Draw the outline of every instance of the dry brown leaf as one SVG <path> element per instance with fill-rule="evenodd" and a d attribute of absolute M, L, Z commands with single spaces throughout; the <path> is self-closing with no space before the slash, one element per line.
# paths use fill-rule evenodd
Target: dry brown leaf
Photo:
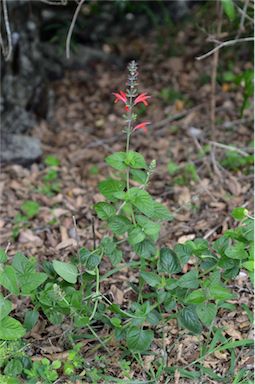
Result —
<path fill-rule="evenodd" d="M 34 235 L 32 231 L 28 229 L 29 230 L 21 231 L 19 238 L 19 242 L 23 244 L 27 243 L 31 243 L 31 244 L 36 247 L 40 247 L 44 244 L 43 243 L 42 239 L 38 236 Z"/>
<path fill-rule="evenodd" d="M 70 247 L 77 247 L 77 243 L 76 240 L 70 238 L 62 242 L 57 245 L 56 250 L 60 250 Z"/>

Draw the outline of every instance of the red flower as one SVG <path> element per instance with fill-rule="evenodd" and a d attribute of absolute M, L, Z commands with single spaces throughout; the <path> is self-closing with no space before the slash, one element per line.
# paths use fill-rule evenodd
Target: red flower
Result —
<path fill-rule="evenodd" d="M 118 101 L 122 101 L 125 105 L 127 101 L 127 99 L 126 95 L 123 91 L 119 91 L 119 93 L 114 93 L 112 94 L 116 97 L 115 98 L 114 102 L 117 103 Z"/>
<path fill-rule="evenodd" d="M 135 105 L 141 102 L 144 103 L 145 106 L 149 106 L 148 105 L 147 99 L 151 97 L 149 96 L 145 93 L 141 93 L 143 94 L 138 95 L 135 100 L 134 102 L 134 106 Z"/>
<path fill-rule="evenodd" d="M 151 123 L 149 122 L 143 122 L 139 124 L 134 127 L 133 131 L 134 131 L 138 129 L 143 129 L 146 134 L 148 130 L 147 127 L 147 125 Z"/>

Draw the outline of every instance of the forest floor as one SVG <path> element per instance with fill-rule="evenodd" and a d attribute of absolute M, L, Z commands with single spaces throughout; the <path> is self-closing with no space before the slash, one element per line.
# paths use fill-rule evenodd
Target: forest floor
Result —
<path fill-rule="evenodd" d="M 251 153 L 252 127 L 252 110 L 247 108 L 240 118 L 240 109 L 242 102 L 242 89 L 233 82 L 224 79 L 224 68 L 219 74 L 220 79 L 216 88 L 216 113 L 215 130 L 212 129 L 210 117 L 211 88 L 210 79 L 212 58 L 199 61 L 194 59 L 201 51 L 201 37 L 196 34 L 191 26 L 184 32 L 179 32 L 175 38 L 175 47 L 181 47 L 183 53 L 170 56 L 164 46 L 160 46 L 155 32 L 143 37 L 131 39 L 123 37 L 104 46 L 105 50 L 122 55 L 125 61 L 131 56 L 139 57 L 140 89 L 151 94 L 150 105 L 147 110 L 141 110 L 141 118 L 152 122 L 148 133 L 138 132 L 131 143 L 132 149 L 141 151 L 147 160 L 157 159 L 157 168 L 149 187 L 150 193 L 169 208 L 174 217 L 173 221 L 165 224 L 158 243 L 170 246 L 200 237 L 210 241 L 216 239 L 227 229 L 236 225 L 230 214 L 234 207 L 246 207 L 251 213 L 253 201 L 252 170 L 249 162 L 242 162 L 243 158 L 247 159 Z M 67 72 L 64 78 L 51 84 L 55 94 L 55 102 L 52 117 L 47 121 L 41 121 L 32 133 L 43 142 L 44 157 L 51 154 L 59 159 L 56 193 L 47 189 L 45 178 L 50 168 L 41 161 L 28 168 L 17 165 L 3 167 L 0 178 L 0 184 L 2 196 L 2 213 L 0 221 L 2 248 L 8 245 L 8 254 L 11 258 L 18 250 L 41 261 L 54 259 L 66 261 L 78 250 L 73 222 L 74 216 L 77 224 L 80 244 L 89 248 L 93 246 L 94 234 L 98 242 L 105 234 L 105 230 L 94 214 L 93 205 L 103 199 L 98 190 L 98 183 L 110 172 L 103 159 L 110 153 L 123 150 L 124 144 L 123 124 L 120 109 L 114 105 L 112 92 L 123 88 L 127 74 L 122 68 L 94 60 L 83 70 Z M 233 282 L 233 288 L 238 295 L 236 311 L 222 311 L 217 318 L 217 327 L 223 327 L 225 334 L 237 341 L 251 337 L 250 325 L 242 304 L 252 307 L 251 289 L 246 276 L 240 275 Z M 45 356 L 52 360 L 61 356 L 67 348 L 60 328 L 50 325 L 43 317 L 29 335 L 30 353 L 35 359 Z M 169 349 L 168 364 L 190 365 L 199 355 L 200 344 L 205 335 L 192 336 L 185 330 L 178 331 L 176 320 L 170 321 L 166 342 Z M 103 282 L 101 289 L 120 305 L 128 306 L 128 288 L 132 273 L 126 267 Z M 117 345 L 112 344 L 112 355 L 106 357 L 106 361 L 96 360 L 91 352 L 97 343 L 96 339 L 88 341 L 83 348 L 84 357 L 101 372 L 107 363 L 108 374 L 121 378 L 119 363 L 120 352 Z M 226 351 L 214 353 L 204 359 L 205 366 L 224 376 L 231 364 L 231 354 Z M 21 204 L 32 199 L 40 204 L 39 214 L 23 226 L 15 226 L 15 218 L 20 211 Z M 252 366 L 252 356 L 246 348 L 238 357 L 236 369 Z M 131 367 L 130 376 L 138 380 L 146 380 L 146 375 L 134 362 Z M 243 70 L 252 68 L 252 63 L 239 61 L 234 63 L 233 74 L 237 75 Z M 234 61 L 236 51 L 230 49 L 224 56 L 225 62 Z M 17 317 L 22 316 L 26 303 L 17 303 Z M 144 356 L 145 369 L 149 367 L 155 355 Z M 176 376 L 173 382 L 181 384 L 195 382 Z M 110 266 L 106 260 L 99 271 L 104 274 Z M 233 146 L 239 149 L 234 160 L 229 146 Z M 218 382 L 208 377 L 206 383 Z M 97 350 L 96 355 L 101 356 L 105 352 Z M 158 347 L 155 340 L 154 349 L 156 353 Z M 14 241 L 13 232 L 16 227 L 16 236 Z M 172 172 L 177 163 L 179 169 Z M 125 261 L 131 256 L 126 253 Z"/>

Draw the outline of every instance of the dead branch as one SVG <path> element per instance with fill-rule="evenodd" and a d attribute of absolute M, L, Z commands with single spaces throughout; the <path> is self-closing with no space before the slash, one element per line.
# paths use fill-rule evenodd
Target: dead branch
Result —
<path fill-rule="evenodd" d="M 70 57 L 70 44 L 73 31 L 78 15 L 82 6 L 85 2 L 87 0 L 80 0 L 80 1 L 77 7 L 73 16 L 73 18 L 70 26 L 68 32 L 66 42 L 66 56 L 68 60 Z"/>
<path fill-rule="evenodd" d="M 215 52 L 221 49 L 221 48 L 234 45 L 238 43 L 249 42 L 253 41 L 254 43 L 254 37 L 248 37 L 244 38 L 236 39 L 226 41 L 221 43 L 217 46 L 205 54 L 200 56 L 196 57 L 197 60 L 202 60 L 210 56 Z"/>

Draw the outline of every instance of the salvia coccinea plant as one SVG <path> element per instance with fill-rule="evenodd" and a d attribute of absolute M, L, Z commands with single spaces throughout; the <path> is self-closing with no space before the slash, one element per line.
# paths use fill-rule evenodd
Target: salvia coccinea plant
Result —
<path fill-rule="evenodd" d="M 0 249 L 0 287 L 4 289 L 0 295 L 0 340 L 13 341 L 21 338 L 32 329 L 38 320 L 40 312 L 54 325 L 69 321 L 68 336 L 73 343 L 80 338 L 84 330 L 89 331 L 108 352 L 107 342 L 113 338 L 120 341 L 132 354 L 145 352 L 150 348 L 155 335 L 161 338 L 161 331 L 171 318 L 176 318 L 179 325 L 195 335 L 206 329 L 211 332 L 219 308 L 233 310 L 233 304 L 228 302 L 235 297 L 226 286 L 227 281 L 236 277 L 242 269 L 252 278 L 253 270 L 253 220 L 245 208 L 236 208 L 232 214 L 235 219 L 240 221 L 240 225 L 225 232 L 225 234 L 210 244 L 204 239 L 197 239 L 181 244 L 177 244 L 172 248 L 157 246 L 161 221 L 170 221 L 172 217 L 166 206 L 153 198 L 147 190 L 156 166 L 155 159 L 148 165 L 142 154 L 131 149 L 131 139 L 141 131 L 146 135 L 150 123 L 146 121 L 139 121 L 135 110 L 141 103 L 147 108 L 151 97 L 145 93 L 139 93 L 137 64 L 133 60 L 128 67 L 129 74 L 126 90 L 114 93 L 115 101 L 123 110 L 124 131 L 126 136 L 126 149 L 112 154 L 105 159 L 111 169 L 110 176 L 99 183 L 99 190 L 106 200 L 95 204 L 95 210 L 100 220 L 104 222 L 109 230 L 110 235 L 104 237 L 94 249 L 80 248 L 74 258 L 68 262 L 57 260 L 43 262 L 43 272 L 39 272 L 37 263 L 20 253 L 16 254 L 10 262 L 5 251 Z M 111 296 L 100 285 L 116 272 L 120 272 L 124 268 L 129 268 L 133 275 L 128 287 L 133 291 L 132 300 L 128 299 L 128 305 L 116 304 Z M 27 310 L 23 323 L 10 315 L 13 309 L 10 298 L 17 296 L 30 297 L 31 309 Z M 103 257 L 108 257 L 113 267 L 101 277 L 99 268 Z M 54 369 L 47 364 L 46 374 L 55 377 Z M 97 333 L 97 329 L 102 329 L 102 325 L 107 326 L 106 336 Z M 27 376 L 37 374 L 33 370 Z M 251 342 L 245 340 L 243 345 L 247 345 Z M 125 245 L 125 255 L 121 252 Z"/>

